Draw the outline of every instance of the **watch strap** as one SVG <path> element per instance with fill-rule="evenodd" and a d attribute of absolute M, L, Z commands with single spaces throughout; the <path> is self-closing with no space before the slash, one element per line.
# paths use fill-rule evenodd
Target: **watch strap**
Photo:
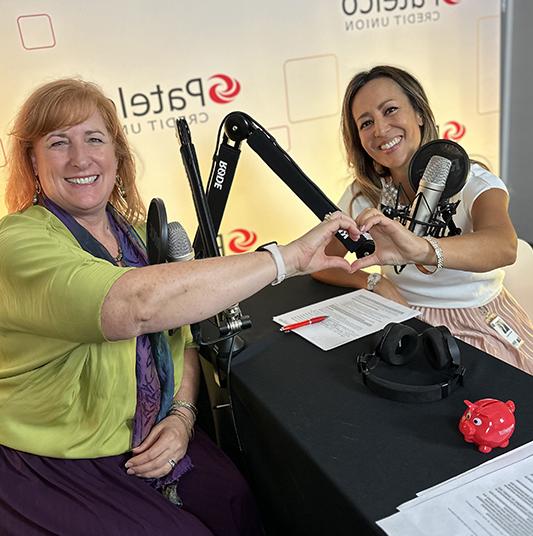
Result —
<path fill-rule="evenodd" d="M 278 246 L 276 242 L 271 242 L 258 247 L 255 251 L 268 251 L 271 255 L 273 259 L 276 266 L 277 272 L 277 278 L 270 284 L 276 285 L 282 282 L 286 277 L 286 266 Z"/>

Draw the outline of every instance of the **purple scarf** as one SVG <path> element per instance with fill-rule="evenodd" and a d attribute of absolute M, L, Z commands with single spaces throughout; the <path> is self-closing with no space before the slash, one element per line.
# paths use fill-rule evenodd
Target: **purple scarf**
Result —
<path fill-rule="evenodd" d="M 137 402 L 133 425 L 132 447 L 136 447 L 145 439 L 154 425 L 167 415 L 172 401 L 174 387 L 173 364 L 167 340 L 163 333 L 137 336 L 136 345 L 136 370 Z M 142 267 L 148 265 L 146 249 L 141 239 L 134 229 L 109 203 L 106 209 L 110 226 L 119 243 L 123 253 L 123 265 L 131 267 Z M 104 259 L 116 265 L 116 261 L 101 243 L 97 240 L 67 212 L 49 199 L 42 196 L 39 203 L 54 214 L 70 231 L 83 249 L 96 257 Z M 185 455 L 177 464 L 171 472 L 161 479 L 148 479 L 156 489 L 176 481 L 193 467 L 189 456 Z"/>

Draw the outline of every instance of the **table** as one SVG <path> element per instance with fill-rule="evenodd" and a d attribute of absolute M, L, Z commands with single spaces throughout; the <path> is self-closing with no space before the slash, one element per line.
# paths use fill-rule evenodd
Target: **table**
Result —
<path fill-rule="evenodd" d="M 487 354 L 459 341 L 463 364 L 467 367 L 464 385 L 442 401 L 417 404 L 391 401 L 375 395 L 363 383 L 354 363 L 356 353 L 373 349 L 376 337 L 368 336 L 327 352 L 321 350 L 294 333 L 282 334 L 271 317 L 349 291 L 317 282 L 306 276 L 291 279 L 278 286 L 267 288 L 241 304 L 241 310 L 252 317 L 253 328 L 241 334 L 248 346 L 234 358 L 230 386 L 239 437 L 244 447 L 246 464 L 270 534 L 343 535 L 384 534 L 374 522 L 395 512 L 398 505 L 414 497 L 417 492 L 465 471 L 499 454 L 533 440 L 533 378 Z M 464 441 L 456 426 L 465 408 L 464 399 L 475 400 L 487 397 L 515 401 L 517 429 L 507 450 L 496 449 L 490 454 L 480 453 Z M 405 378 L 415 378 L 417 366 L 424 367 L 422 355 L 421 361 L 401 368 Z M 427 325 L 413 318 L 406 323 L 421 332 Z"/>

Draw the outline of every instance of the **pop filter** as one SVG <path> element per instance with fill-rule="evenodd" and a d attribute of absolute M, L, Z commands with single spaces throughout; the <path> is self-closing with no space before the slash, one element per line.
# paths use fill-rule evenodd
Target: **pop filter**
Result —
<path fill-rule="evenodd" d="M 445 200 L 457 194 L 463 187 L 466 181 L 470 167 L 470 160 L 465 150 L 457 143 L 449 140 L 439 139 L 430 142 L 420 147 L 413 156 L 409 165 L 408 175 L 410 184 L 414 192 L 418 191 L 420 181 L 431 157 L 437 155 L 445 158 L 451 161 L 452 163 L 446 183 L 445 187 L 441 195 L 441 200 Z"/>
<path fill-rule="evenodd" d="M 151 265 L 164 263 L 167 261 L 168 247 L 168 228 L 166 211 L 164 203 L 161 198 L 153 198 L 149 207 L 146 226 L 147 232 L 147 248 L 148 260 Z"/>

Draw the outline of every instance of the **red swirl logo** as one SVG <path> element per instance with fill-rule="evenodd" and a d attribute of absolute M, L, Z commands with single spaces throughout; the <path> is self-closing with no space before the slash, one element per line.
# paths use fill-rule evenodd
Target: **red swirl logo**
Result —
<path fill-rule="evenodd" d="M 257 236 L 255 232 L 244 229 L 235 229 L 229 234 L 235 235 L 229 242 L 229 248 L 232 252 L 237 253 L 243 253 L 250 250 L 257 240 Z"/>
<path fill-rule="evenodd" d="M 209 95 L 212 101 L 221 104 L 230 103 L 238 95 L 241 89 L 240 83 L 235 79 L 227 75 L 221 74 L 217 74 L 210 77 L 209 80 L 217 80 L 209 89 Z"/>
<path fill-rule="evenodd" d="M 460 0 L 444 0 L 445 3 L 451 5 L 456 5 L 460 3 Z"/>
<path fill-rule="evenodd" d="M 465 135 L 466 131 L 465 126 L 456 121 L 450 121 L 445 124 L 445 129 L 443 134 L 443 138 L 455 141 L 461 139 Z"/>

